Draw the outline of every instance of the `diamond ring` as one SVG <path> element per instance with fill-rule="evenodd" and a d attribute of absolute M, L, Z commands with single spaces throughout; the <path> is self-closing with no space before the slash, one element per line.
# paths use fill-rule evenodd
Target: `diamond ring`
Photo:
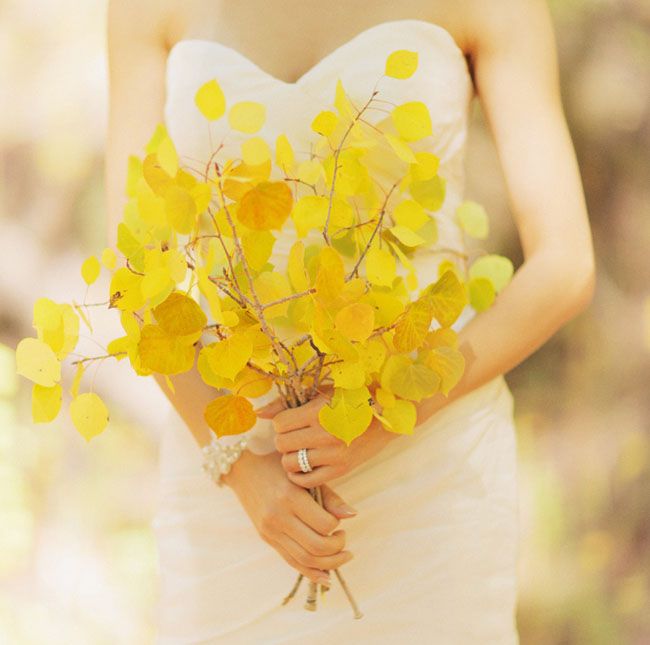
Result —
<path fill-rule="evenodd" d="M 300 467 L 301 471 L 305 473 L 313 471 L 313 469 L 309 462 L 307 455 L 307 448 L 302 448 L 298 450 L 298 460 Z"/>

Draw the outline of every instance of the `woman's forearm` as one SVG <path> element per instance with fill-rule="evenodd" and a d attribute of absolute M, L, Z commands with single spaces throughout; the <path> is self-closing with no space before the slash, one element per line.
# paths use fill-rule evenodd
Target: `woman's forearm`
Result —
<path fill-rule="evenodd" d="M 205 383 L 197 370 L 196 359 L 191 370 L 183 373 L 170 376 L 175 392 L 171 392 L 163 375 L 154 372 L 153 376 L 190 431 L 197 443 L 201 447 L 209 443 L 212 433 L 203 416 L 207 404 L 219 395 L 219 391 Z"/>
<path fill-rule="evenodd" d="M 568 261 L 569 252 L 549 251 L 532 255 L 515 273 L 511 281 L 498 295 L 493 305 L 470 320 L 459 332 L 459 348 L 467 362 L 462 378 L 446 397 L 440 392 L 417 403 L 417 425 L 421 424 L 436 412 L 455 399 L 479 387 L 499 375 L 508 372 L 533 353 L 561 327 L 588 306 L 593 296 L 595 277 L 592 258 L 585 259 L 582 265 L 575 263 L 572 267 Z"/>

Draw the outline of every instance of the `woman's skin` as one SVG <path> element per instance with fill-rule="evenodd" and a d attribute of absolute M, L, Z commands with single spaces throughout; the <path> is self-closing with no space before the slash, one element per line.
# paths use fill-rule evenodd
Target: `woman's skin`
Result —
<path fill-rule="evenodd" d="M 275 78 L 292 83 L 326 55 L 359 33 L 378 23 L 404 18 L 427 20 L 445 28 L 465 53 L 479 100 L 494 139 L 525 260 L 491 308 L 468 322 L 459 333 L 460 347 L 466 358 L 466 371 L 447 399 L 439 393 L 418 404 L 418 426 L 450 402 L 517 366 L 591 302 L 596 277 L 590 228 L 578 166 L 561 104 L 556 48 L 551 19 L 545 0 L 448 0 L 431 3 L 382 1 L 354 3 L 343 0 L 252 0 L 237 3 L 200 0 L 109 0 L 108 39 L 110 96 L 106 167 L 109 244 L 115 245 L 117 228 L 125 201 L 126 161 L 129 154 L 140 155 L 156 124 L 164 121 L 166 54 L 176 41 L 187 38 L 214 40 L 232 47 Z M 327 401 L 327 393 L 300 408 L 284 410 L 277 400 L 263 414 L 274 421 L 277 451 L 263 456 L 245 450 L 224 480 L 233 489 L 261 536 L 291 565 L 311 579 L 349 560 L 344 529 L 331 533 L 345 516 L 342 499 L 325 483 L 353 470 L 400 436 L 385 430 L 376 422 L 347 448 L 318 424 L 317 409 Z M 209 442 L 211 433 L 203 418 L 203 409 L 214 397 L 214 390 L 204 383 L 195 366 L 191 371 L 171 377 L 176 391 L 171 393 L 160 376 L 154 376 L 200 446 Z M 310 473 L 297 472 L 296 449 L 309 448 L 310 461 L 318 466 Z M 313 500 L 305 488 L 323 484 L 324 509 Z"/>

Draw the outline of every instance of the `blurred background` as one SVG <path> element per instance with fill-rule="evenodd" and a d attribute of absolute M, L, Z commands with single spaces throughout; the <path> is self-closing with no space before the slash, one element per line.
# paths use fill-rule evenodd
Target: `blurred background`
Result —
<path fill-rule="evenodd" d="M 69 422 L 65 401 L 59 420 L 43 426 L 31 423 L 31 383 L 15 375 L 14 348 L 20 338 L 33 335 L 32 304 L 41 295 L 60 302 L 83 301 L 85 288 L 78 271 L 83 258 L 105 247 L 103 164 L 107 95 L 104 0 L 0 0 L 0 241 L 0 644 L 153 643 L 158 577 L 156 548 L 150 524 L 155 509 L 158 436 L 169 403 L 152 379 L 137 378 L 123 364 L 95 363 L 87 374 L 112 411 L 110 428 L 87 445 Z M 519 455 L 521 529 L 519 631 L 524 644 L 650 644 L 650 212 L 650 3 L 646 0 L 551 0 L 559 51 L 564 104 L 580 163 L 597 251 L 598 287 L 592 306 L 506 377 L 515 397 Z M 493 231 L 483 245 L 520 263 L 522 257 L 491 135 L 475 100 L 467 157 L 467 195 L 487 206 Z M 98 311 L 92 316 L 99 344 L 120 334 L 113 317 Z M 85 335 L 78 351 L 95 356 L 101 347 Z M 91 287 L 88 302 L 98 301 L 108 286 L 100 281 Z"/>

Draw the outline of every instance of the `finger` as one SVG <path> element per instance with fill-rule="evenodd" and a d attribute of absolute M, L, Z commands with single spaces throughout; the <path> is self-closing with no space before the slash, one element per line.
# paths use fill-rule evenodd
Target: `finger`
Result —
<path fill-rule="evenodd" d="M 328 535 L 338 528 L 341 520 L 330 511 L 319 504 L 306 489 L 296 488 L 299 494 L 296 499 L 296 502 L 292 504 L 292 509 L 297 517 L 314 530 L 323 535 Z"/>
<path fill-rule="evenodd" d="M 278 412 L 273 418 L 273 422 L 276 432 L 286 432 L 296 429 L 310 426 L 314 417 L 315 411 L 327 402 L 327 399 L 321 396 L 317 397 L 298 407 L 294 408 L 288 408 Z"/>
<path fill-rule="evenodd" d="M 311 553 L 295 539 L 286 533 L 278 535 L 279 542 L 287 551 L 291 555 L 302 565 L 312 568 L 320 569 L 324 571 L 335 569 L 339 567 L 352 559 L 352 552 L 345 550 L 333 555 L 318 555 Z"/>
<path fill-rule="evenodd" d="M 357 510 L 352 506 L 345 502 L 342 497 L 326 484 L 321 484 L 321 492 L 324 509 L 337 516 L 346 517 L 351 517 L 357 514 Z"/>
<path fill-rule="evenodd" d="M 324 584 L 326 579 L 328 584 L 331 582 L 329 573 L 320 569 L 304 566 L 290 554 L 280 542 L 270 537 L 269 541 L 271 545 L 288 564 L 312 581 Z"/>
<path fill-rule="evenodd" d="M 337 449 L 331 448 L 309 448 L 307 451 L 307 457 L 310 465 L 314 468 L 318 466 L 329 465 L 333 464 L 337 454 Z M 283 454 L 281 460 L 282 465 L 285 471 L 297 473 L 302 471 L 298 457 L 298 451 L 288 452 Z"/>
<path fill-rule="evenodd" d="M 294 514 L 286 523 L 283 530 L 294 539 L 305 549 L 311 554 L 319 556 L 324 556 L 335 555 L 341 552 L 345 547 L 345 539 L 346 535 L 344 529 L 339 529 L 328 535 L 323 535 L 312 528 L 305 523 Z"/>
<path fill-rule="evenodd" d="M 287 472 L 287 477 L 294 483 L 304 488 L 312 488 L 323 484 L 340 476 L 340 471 L 335 466 L 329 465 L 317 466 L 313 471 L 307 473 L 297 472 Z"/>
<path fill-rule="evenodd" d="M 254 409 L 255 414 L 260 418 L 264 418 L 271 419 L 279 412 L 287 408 L 282 397 L 277 397 L 269 403 Z"/>
<path fill-rule="evenodd" d="M 331 446 L 340 446 L 341 440 L 331 434 L 319 426 L 311 426 L 284 432 L 276 433 L 274 439 L 276 449 L 280 452 L 285 453 L 299 450 L 301 448 L 311 448 Z"/>

